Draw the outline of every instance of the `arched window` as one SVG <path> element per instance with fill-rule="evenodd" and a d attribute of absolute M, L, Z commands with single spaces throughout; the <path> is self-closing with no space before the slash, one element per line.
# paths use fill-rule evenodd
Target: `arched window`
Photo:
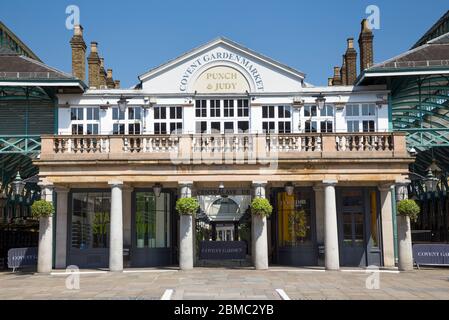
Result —
<path fill-rule="evenodd" d="M 213 202 L 210 207 L 209 210 L 208 214 L 214 216 L 228 216 L 235 215 L 239 213 L 239 207 L 237 203 L 233 200 L 229 198 L 222 198 Z"/>

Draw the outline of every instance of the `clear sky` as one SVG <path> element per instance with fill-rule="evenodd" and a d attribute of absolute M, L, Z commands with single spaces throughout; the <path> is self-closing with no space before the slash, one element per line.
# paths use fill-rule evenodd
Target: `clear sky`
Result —
<path fill-rule="evenodd" d="M 369 4 L 377 5 L 380 10 L 380 30 L 374 30 L 375 62 L 383 61 L 408 49 L 422 36 L 425 31 L 449 9 L 449 2 L 441 0 L 347 0 L 333 1 L 315 0 L 311 1 L 277 0 L 235 0 L 211 1 L 189 0 L 177 1 L 171 0 L 85 1 L 73 0 L 69 1 L 61 0 L 33 1 L 18 0 L 10 1 L 3 0 L 0 9 L 0 19 L 14 32 L 46 63 L 67 72 L 71 72 L 71 54 L 69 41 L 73 32 L 65 27 L 67 5 L 75 4 L 80 8 L 80 17 L 84 30 L 86 44 L 93 40 L 99 42 L 99 52 L 105 59 L 106 67 L 114 69 L 114 78 L 122 81 L 122 87 L 130 87 L 138 82 L 137 76 L 193 48 L 220 36 L 226 37 L 305 73 L 307 82 L 317 85 L 326 85 L 328 77 L 332 76 L 333 65 L 340 65 L 346 45 L 346 38 L 353 36 L 357 42 L 360 26 L 360 21 L 368 15 L 364 11 Z"/>

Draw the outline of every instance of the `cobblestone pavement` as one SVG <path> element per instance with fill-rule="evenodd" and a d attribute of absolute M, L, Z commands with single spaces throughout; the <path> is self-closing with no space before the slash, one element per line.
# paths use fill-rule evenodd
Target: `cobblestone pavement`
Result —
<path fill-rule="evenodd" d="M 405 273 L 399 273 L 392 271 L 384 271 L 376 274 L 379 278 L 379 289 L 366 289 L 367 277 L 371 275 L 360 269 L 336 271 L 325 271 L 318 269 L 307 269 L 274 267 L 266 271 L 257 271 L 250 268 L 235 269 L 213 268 L 196 268 L 191 271 L 179 271 L 175 269 L 130 269 L 123 273 L 115 273 L 81 270 L 79 290 L 70 290 L 66 288 L 67 275 L 57 271 L 51 275 L 41 275 L 29 273 L 0 273 L 0 299 L 125 299 L 129 300 L 152 299 L 160 299 L 167 289 L 174 289 L 172 299 L 198 299 L 205 300 L 220 299 L 224 300 L 245 299 L 282 299 L 275 289 L 282 289 L 292 299 L 420 299 L 449 299 L 449 269 L 423 269 Z M 367 281 L 372 285 L 376 281 Z"/>

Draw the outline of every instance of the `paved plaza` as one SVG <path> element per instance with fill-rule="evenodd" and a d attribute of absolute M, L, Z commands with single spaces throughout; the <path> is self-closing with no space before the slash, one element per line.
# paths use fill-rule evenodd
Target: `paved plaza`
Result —
<path fill-rule="evenodd" d="M 362 269 L 342 269 L 342 271 L 326 271 L 319 269 L 273 267 L 266 271 L 257 271 L 250 268 L 231 269 L 219 268 L 196 268 L 191 271 L 180 271 L 176 269 L 129 269 L 122 273 L 113 273 L 95 270 L 82 270 L 80 276 L 79 289 L 67 289 L 67 281 L 70 288 L 76 287 L 75 282 L 67 280 L 67 275 L 58 270 L 49 275 L 44 275 L 29 273 L 0 273 L 0 299 L 104 299 L 149 300 L 160 299 L 164 296 L 173 299 L 215 300 L 254 299 L 289 299 L 296 300 L 361 299 L 365 300 L 384 299 L 449 299 L 449 269 L 423 269 L 405 273 L 383 269 L 375 274 L 369 273 Z M 379 289 L 370 289 L 366 287 L 376 287 L 378 275 Z M 284 295 L 276 289 L 283 289 Z"/>

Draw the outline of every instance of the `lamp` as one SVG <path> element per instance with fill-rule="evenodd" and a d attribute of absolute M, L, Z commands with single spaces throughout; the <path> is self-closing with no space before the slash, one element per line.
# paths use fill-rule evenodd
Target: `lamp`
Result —
<path fill-rule="evenodd" d="M 439 181 L 438 178 L 436 178 L 432 172 L 431 166 L 430 168 L 429 166 L 427 174 L 424 180 L 424 181 L 426 188 L 426 192 L 435 192 L 437 187 L 438 181 Z"/>
<path fill-rule="evenodd" d="M 20 172 L 18 171 L 16 176 L 13 182 L 12 181 L 13 191 L 15 195 L 21 195 L 24 189 L 26 183 L 23 180 L 20 175 Z"/>
<path fill-rule="evenodd" d="M 3 209 L 6 205 L 7 200 L 7 196 L 3 190 L 0 194 L 0 209 Z"/>
<path fill-rule="evenodd" d="M 120 98 L 117 102 L 119 109 L 121 112 L 125 112 L 128 102 L 126 98 L 125 98 L 122 94 Z"/>
<path fill-rule="evenodd" d="M 156 197 L 159 197 L 161 193 L 162 189 L 162 185 L 160 183 L 156 183 L 153 187 L 153 191 Z"/>
<path fill-rule="evenodd" d="M 285 191 L 289 197 L 290 196 L 293 195 L 294 190 L 294 186 L 291 182 L 287 182 L 289 183 L 285 184 L 284 189 L 285 187 Z"/>
<path fill-rule="evenodd" d="M 316 97 L 316 100 L 315 100 L 317 108 L 321 110 L 324 108 L 326 100 L 323 94 L 321 93 L 318 95 L 313 97 Z"/>

